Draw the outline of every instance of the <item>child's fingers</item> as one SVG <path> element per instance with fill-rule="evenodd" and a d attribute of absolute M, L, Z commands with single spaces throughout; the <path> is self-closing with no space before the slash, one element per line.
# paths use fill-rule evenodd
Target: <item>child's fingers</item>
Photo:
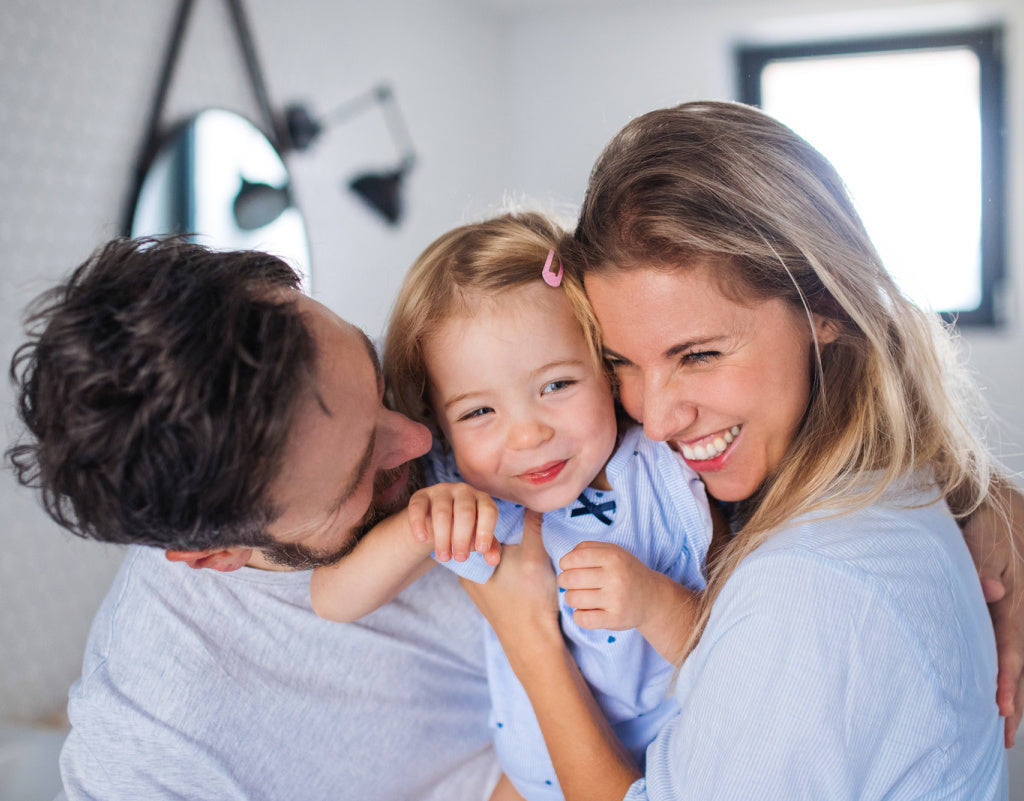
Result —
<path fill-rule="evenodd" d="M 562 570 L 568 570 L 601 566 L 609 556 L 608 543 L 586 541 L 580 543 L 560 559 L 559 566 Z"/>
<path fill-rule="evenodd" d="M 578 589 L 576 590 L 569 590 L 564 593 L 564 601 L 571 608 L 575 610 L 593 610 L 604 609 L 606 605 L 605 600 L 600 589 Z"/>
<path fill-rule="evenodd" d="M 475 531 L 475 547 L 478 552 L 486 554 L 491 553 L 495 544 L 494 535 L 498 515 L 496 503 L 488 496 L 479 496 L 477 506 L 477 515 Z"/>
<path fill-rule="evenodd" d="M 486 563 L 492 566 L 496 566 L 500 563 L 501 545 L 499 541 L 493 538 L 487 551 L 483 553 L 483 557 Z"/>
<path fill-rule="evenodd" d="M 561 572 L 556 579 L 559 587 L 566 590 L 574 590 L 597 589 L 603 586 L 604 580 L 601 567 L 587 567 L 585 568 L 574 568 Z"/>
<path fill-rule="evenodd" d="M 428 525 L 428 519 L 430 508 L 430 499 L 425 495 L 416 492 L 410 500 L 407 509 L 408 518 L 414 539 L 419 542 L 426 542 L 430 536 L 430 531 Z"/>
<path fill-rule="evenodd" d="M 453 498 L 453 513 L 451 539 L 453 556 L 457 561 L 465 561 L 468 557 L 473 545 L 477 519 L 477 502 L 475 493 L 468 490 L 456 492 Z"/>
<path fill-rule="evenodd" d="M 432 530 L 434 543 L 435 555 L 438 561 L 445 562 L 451 558 L 452 552 L 452 507 L 450 499 L 445 500 L 435 498 L 431 506 L 429 523 Z"/>
<path fill-rule="evenodd" d="M 630 626 L 624 626 L 616 622 L 615 618 L 605 610 L 601 609 L 574 609 L 572 616 L 574 621 L 582 628 L 592 630 L 599 629 L 603 629 L 615 631 L 621 631 L 634 627 Z"/>

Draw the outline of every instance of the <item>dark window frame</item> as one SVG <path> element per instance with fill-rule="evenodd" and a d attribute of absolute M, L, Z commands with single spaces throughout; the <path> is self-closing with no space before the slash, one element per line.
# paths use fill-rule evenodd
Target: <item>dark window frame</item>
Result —
<path fill-rule="evenodd" d="M 739 101 L 753 105 L 761 106 L 761 75 L 767 65 L 777 61 L 818 57 L 962 47 L 972 50 L 978 59 L 980 72 L 981 153 L 982 208 L 981 213 L 981 301 L 977 309 L 943 312 L 943 318 L 960 326 L 996 327 L 1005 324 L 1006 194 L 1004 138 L 1005 120 L 1005 70 L 1002 47 L 1003 31 L 1000 25 L 966 30 L 879 37 L 766 45 L 742 45 L 736 48 Z"/>

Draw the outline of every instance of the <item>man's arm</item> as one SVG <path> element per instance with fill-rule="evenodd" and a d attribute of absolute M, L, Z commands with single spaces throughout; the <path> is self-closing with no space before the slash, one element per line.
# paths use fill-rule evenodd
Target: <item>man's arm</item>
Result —
<path fill-rule="evenodd" d="M 998 654 L 997 703 L 1001 714 L 1006 718 L 1004 740 L 1007 748 L 1012 747 L 1024 710 L 1024 572 L 1024 496 L 1008 479 L 998 478 L 993 481 L 989 498 L 963 522 L 963 534 L 976 565 L 993 621 Z M 1011 533 L 1007 537 L 1007 525 Z"/>

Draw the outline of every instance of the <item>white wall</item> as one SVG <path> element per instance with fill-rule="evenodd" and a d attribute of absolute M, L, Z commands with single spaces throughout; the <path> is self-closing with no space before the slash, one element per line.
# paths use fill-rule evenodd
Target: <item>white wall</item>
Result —
<path fill-rule="evenodd" d="M 996 429 L 1010 467 L 1024 472 L 1024 334 L 1021 284 L 1024 176 L 1020 145 L 1024 121 L 1024 8 L 1019 0 L 966 0 L 953 4 L 876 0 L 680 0 L 670 3 L 603 3 L 596 0 L 374 0 L 251 0 L 246 4 L 273 103 L 301 99 L 323 113 L 382 80 L 391 81 L 421 158 L 408 188 L 406 223 L 394 230 L 377 221 L 340 187 L 358 167 L 388 163 L 394 152 L 373 114 L 327 131 L 313 151 L 289 157 L 299 203 L 306 216 L 313 254 L 313 293 L 345 317 L 377 335 L 405 268 L 423 245 L 444 229 L 497 207 L 505 195 L 574 206 L 580 200 L 590 166 L 606 140 L 635 114 L 690 99 L 734 97 L 731 46 L 740 39 L 876 32 L 899 26 L 972 24 L 998 18 L 1007 22 L 1010 324 L 996 333 L 968 332 L 963 339 L 1000 420 Z M 6 365 L 21 336 L 19 320 L 23 305 L 117 231 L 175 4 L 124 0 L 7 0 L 0 37 L 0 363 Z M 0 720 L 34 721 L 58 713 L 77 670 L 88 623 L 116 566 L 118 551 L 64 535 L 39 511 L 33 498 L 5 475 L 0 486 Z M 258 120 L 223 2 L 198 0 L 164 120 L 212 105 L 227 106 Z M 0 424 L 7 440 L 15 431 L 10 389 L 0 389 Z"/>

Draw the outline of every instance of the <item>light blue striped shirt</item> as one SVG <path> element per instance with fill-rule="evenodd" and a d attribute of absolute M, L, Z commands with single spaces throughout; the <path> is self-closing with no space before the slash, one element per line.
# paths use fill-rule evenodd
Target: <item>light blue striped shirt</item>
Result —
<path fill-rule="evenodd" d="M 582 541 L 609 542 L 623 547 L 646 565 L 696 590 L 704 588 L 703 569 L 712 531 L 706 496 L 701 479 L 662 443 L 653 443 L 636 426 L 627 431 L 605 470 L 612 491 L 584 489 L 583 500 L 543 515 L 544 545 L 557 571 L 559 560 Z M 641 761 L 646 747 L 678 709 L 669 691 L 673 668 L 635 631 L 586 630 L 577 625 L 560 595 L 561 623 L 569 646 L 602 709 L 622 743 Z M 514 674 L 492 630 L 486 626 L 484 639 L 492 706 L 490 719 L 497 753 L 505 772 L 528 801 L 563 798 L 527 695 Z M 506 501 L 499 501 L 499 519 L 495 534 L 502 543 L 520 542 L 524 509 Z M 427 458 L 428 478 L 434 481 L 462 481 L 452 458 L 435 448 Z M 493 570 L 477 553 L 464 563 L 446 562 L 444 566 L 475 581 L 486 581 Z"/>
<path fill-rule="evenodd" d="M 872 799 L 1006 799 L 1007 784 L 1001 722 L 995 703 L 996 657 L 992 626 L 969 553 L 943 502 L 914 510 L 881 504 L 837 518 L 804 520 L 777 534 L 745 559 L 724 586 L 699 645 L 683 665 L 675 691 L 681 710 L 648 748 L 645 777 L 634 784 L 625 798 L 629 801 L 725 800 Z"/>

